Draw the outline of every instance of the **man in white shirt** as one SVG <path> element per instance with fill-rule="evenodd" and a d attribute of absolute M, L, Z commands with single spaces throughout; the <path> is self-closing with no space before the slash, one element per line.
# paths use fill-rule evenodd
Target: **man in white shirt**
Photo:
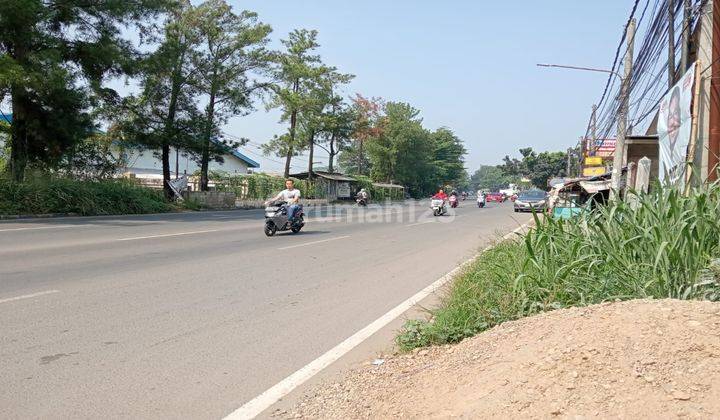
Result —
<path fill-rule="evenodd" d="M 272 201 L 282 200 L 289 205 L 288 212 L 288 217 L 291 222 L 294 218 L 296 213 L 301 207 L 299 201 L 301 194 L 299 190 L 294 187 L 294 181 L 291 179 L 287 179 L 285 183 L 286 189 L 280 192 Z"/>

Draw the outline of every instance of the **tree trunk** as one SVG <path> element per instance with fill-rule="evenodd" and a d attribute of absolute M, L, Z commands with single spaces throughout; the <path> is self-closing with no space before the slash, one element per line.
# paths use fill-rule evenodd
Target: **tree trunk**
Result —
<path fill-rule="evenodd" d="M 315 134 L 313 130 L 311 130 L 309 134 L 309 151 L 308 174 L 308 178 L 312 180 L 313 174 L 313 170 L 314 148 L 314 140 Z"/>
<path fill-rule="evenodd" d="M 173 190 L 170 188 L 169 183 L 171 179 L 170 164 L 170 145 L 175 129 L 175 119 L 177 111 L 177 104 L 181 86 L 180 74 L 182 63 L 184 60 L 184 53 L 178 57 L 172 77 L 172 85 L 167 115 L 164 128 L 161 148 L 163 180 L 163 189 L 166 199 L 171 200 L 175 199 Z"/>
<path fill-rule="evenodd" d="M 290 136 L 287 153 L 284 174 L 284 178 L 289 178 L 290 174 L 290 166 L 293 153 L 293 147 L 295 140 L 297 120 L 298 110 L 294 108 L 291 113 L 290 126 Z M 293 92 L 296 93 L 299 91 L 299 86 L 300 79 L 295 79 L 293 86 Z"/>
<path fill-rule="evenodd" d="M 359 175 L 364 175 L 363 170 L 363 141 L 361 140 L 359 141 L 358 152 L 358 164 L 357 166 Z"/>
<path fill-rule="evenodd" d="M 334 163 L 335 151 L 334 147 L 336 139 L 336 133 L 333 132 L 329 145 L 330 151 L 329 153 L 328 170 L 331 173 L 335 172 L 334 171 Z"/>
<path fill-rule="evenodd" d="M 27 128 L 25 101 L 24 95 L 19 92 L 19 88 L 14 88 L 12 94 L 12 104 L 13 120 L 11 126 L 11 132 L 10 147 L 11 151 L 10 160 L 10 170 L 12 179 L 16 182 L 22 182 L 24 179 L 25 171 L 28 161 L 28 148 L 29 148 Z"/>
<path fill-rule="evenodd" d="M 205 132 L 205 138 L 203 143 L 201 163 L 201 178 L 200 187 L 201 191 L 209 191 L 209 179 L 208 175 L 209 163 L 209 152 L 214 120 L 214 111 L 216 99 L 216 94 L 214 86 L 210 94 L 210 96 L 207 111 L 207 126 Z"/>

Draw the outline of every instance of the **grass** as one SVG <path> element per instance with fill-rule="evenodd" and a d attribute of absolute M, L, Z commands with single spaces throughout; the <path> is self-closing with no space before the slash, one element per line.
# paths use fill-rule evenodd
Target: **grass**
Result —
<path fill-rule="evenodd" d="M 483 254 L 457 279 L 440 307 L 432 311 L 430 320 L 408 321 L 396 339 L 400 349 L 407 350 L 424 346 L 457 342 L 501 323 L 553 309 L 593 304 L 607 301 L 639 298 L 720 299 L 719 266 L 716 260 L 720 250 L 720 186 L 714 184 L 693 190 L 687 198 L 672 189 L 658 187 L 651 195 L 634 196 L 624 202 L 615 202 L 571 220 L 536 219 L 536 227 L 523 238 L 501 243 Z"/>
<path fill-rule="evenodd" d="M 76 214 L 84 216 L 155 213 L 171 211 L 175 208 L 164 199 L 161 192 L 139 186 L 128 180 L 82 181 L 68 179 L 34 180 L 23 183 L 15 183 L 8 180 L 0 179 L 0 215 Z"/>

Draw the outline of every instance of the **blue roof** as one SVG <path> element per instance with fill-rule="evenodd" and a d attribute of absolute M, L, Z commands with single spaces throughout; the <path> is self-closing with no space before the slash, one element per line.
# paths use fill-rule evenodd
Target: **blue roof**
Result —
<path fill-rule="evenodd" d="M 1 111 L 0 112 L 0 122 L 3 122 L 12 123 L 12 114 L 8 114 Z"/>
<path fill-rule="evenodd" d="M 234 156 L 246 162 L 250 168 L 259 168 L 260 164 L 234 149 L 231 152 Z"/>

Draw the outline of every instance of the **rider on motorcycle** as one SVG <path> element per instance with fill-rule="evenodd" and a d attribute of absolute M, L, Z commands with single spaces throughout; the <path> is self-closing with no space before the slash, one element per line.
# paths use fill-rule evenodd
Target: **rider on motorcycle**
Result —
<path fill-rule="evenodd" d="M 359 200 L 364 200 L 366 203 L 369 199 L 369 195 L 365 189 L 363 188 L 361 188 L 356 197 Z"/>
<path fill-rule="evenodd" d="M 446 194 L 442 188 L 431 198 L 446 201 L 448 198 L 447 194 Z"/>
<path fill-rule="evenodd" d="M 296 213 L 300 210 L 301 206 L 299 202 L 301 195 L 300 191 L 294 187 L 294 181 L 291 179 L 287 179 L 285 182 L 286 189 L 282 191 L 276 196 L 271 201 L 277 201 L 281 200 L 285 202 L 288 206 L 288 220 L 293 222 Z"/>

